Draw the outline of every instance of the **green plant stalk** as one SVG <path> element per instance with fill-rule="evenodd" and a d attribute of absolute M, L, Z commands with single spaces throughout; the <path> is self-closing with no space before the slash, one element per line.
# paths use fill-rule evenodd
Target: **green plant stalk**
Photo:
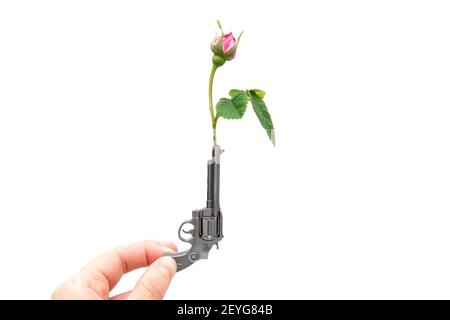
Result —
<path fill-rule="evenodd" d="M 212 93 L 214 76 L 218 66 L 213 63 L 213 64 L 210 75 L 209 82 L 209 90 L 208 94 L 209 98 L 209 107 L 212 124 L 213 134 L 213 144 L 217 146 L 216 132 L 216 128 L 218 117 L 219 116 L 215 116 L 214 112 L 213 101 Z"/>

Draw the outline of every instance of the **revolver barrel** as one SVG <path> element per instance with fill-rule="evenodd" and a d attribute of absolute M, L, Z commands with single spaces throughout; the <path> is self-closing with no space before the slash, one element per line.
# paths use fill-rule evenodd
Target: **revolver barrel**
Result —
<path fill-rule="evenodd" d="M 207 168 L 207 201 L 206 208 L 202 210 L 200 215 L 201 225 L 200 236 L 205 240 L 213 240 L 221 237 L 222 230 L 222 226 L 220 206 L 220 154 L 222 151 L 219 146 L 214 146 L 212 152 L 212 159 L 208 161 Z"/>
<path fill-rule="evenodd" d="M 213 216 L 218 217 L 220 210 L 220 154 L 224 151 L 218 146 L 214 146 L 212 152 L 212 159 L 208 161 L 208 165 L 207 180 L 208 183 L 207 188 L 207 208 L 213 209 Z"/>
<path fill-rule="evenodd" d="M 209 159 L 207 166 L 207 203 L 206 207 L 212 209 L 214 206 L 214 185 L 215 181 L 214 176 L 214 162 L 210 160 Z"/>

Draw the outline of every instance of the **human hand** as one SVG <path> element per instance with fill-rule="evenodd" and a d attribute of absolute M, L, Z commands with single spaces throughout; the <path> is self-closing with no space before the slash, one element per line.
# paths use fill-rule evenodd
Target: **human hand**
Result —
<path fill-rule="evenodd" d="M 111 299 L 115 300 L 134 299 L 150 300 L 163 298 L 173 277 L 176 272 L 177 267 L 175 262 L 172 258 L 163 256 L 165 252 L 173 252 L 177 250 L 176 245 L 171 242 L 165 241 L 142 241 L 108 251 L 84 267 L 80 272 L 57 288 L 52 295 L 52 299 L 104 300 Z M 133 270 L 149 266 L 134 288 L 134 289 L 112 297 L 109 296 L 110 292 L 120 280 L 123 275 Z"/>

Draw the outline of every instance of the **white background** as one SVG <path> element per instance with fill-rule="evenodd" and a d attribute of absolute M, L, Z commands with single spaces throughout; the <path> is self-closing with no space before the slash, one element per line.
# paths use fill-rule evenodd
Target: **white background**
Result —
<path fill-rule="evenodd" d="M 230 88 L 264 88 L 277 132 L 277 148 L 273 148 L 250 108 L 242 121 L 218 121 L 218 140 L 226 151 L 222 159 L 222 202 L 225 237 L 218 252 L 214 248 L 209 258 L 176 275 L 166 298 L 450 298 L 450 214 L 450 89 L 450 5 L 445 1 L 90 1 L 1 1 L 0 7 L 0 298 L 49 298 L 54 287 L 102 252 L 116 246 L 144 239 L 176 239 L 179 224 L 205 203 L 206 163 L 210 153 L 211 137 L 207 98 L 207 82 L 211 65 L 209 45 L 216 31 L 215 18 L 220 18 L 225 29 L 236 33 L 245 30 L 236 59 L 217 71 L 214 99 L 225 96 Z M 143 270 L 128 275 L 115 292 L 130 289 Z"/>

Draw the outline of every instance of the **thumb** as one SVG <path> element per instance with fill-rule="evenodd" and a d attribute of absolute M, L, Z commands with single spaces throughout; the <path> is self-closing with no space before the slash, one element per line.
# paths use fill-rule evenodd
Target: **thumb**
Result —
<path fill-rule="evenodd" d="M 128 297 L 128 299 L 151 300 L 158 300 L 163 298 L 173 277 L 176 273 L 177 267 L 174 259 L 166 256 L 163 256 L 150 265 L 138 282 Z"/>

